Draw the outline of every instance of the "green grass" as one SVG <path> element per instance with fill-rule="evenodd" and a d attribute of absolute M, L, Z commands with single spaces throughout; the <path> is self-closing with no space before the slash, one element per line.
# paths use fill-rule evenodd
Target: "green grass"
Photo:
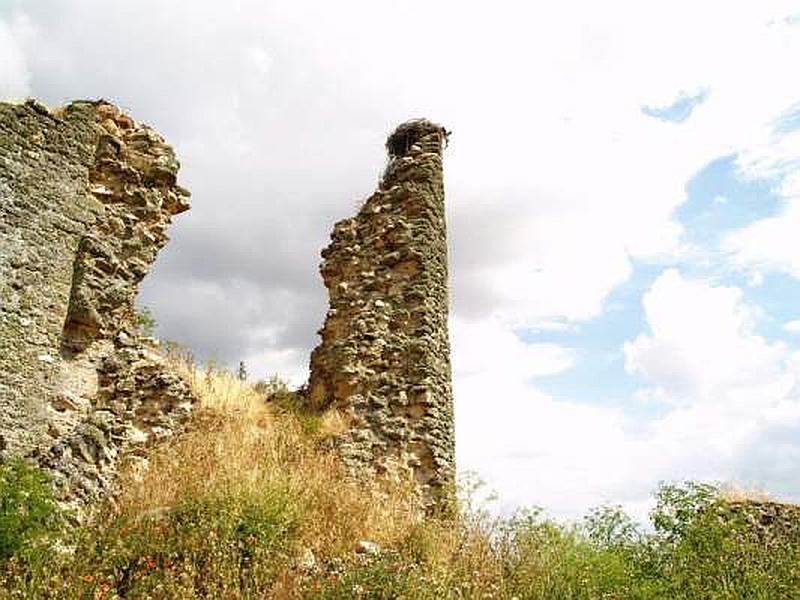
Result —
<path fill-rule="evenodd" d="M 15 555 L 24 555 L 29 559 L 41 553 L 43 545 L 52 537 L 58 534 L 62 523 L 61 515 L 54 501 L 49 479 L 43 472 L 19 459 L 13 459 L 8 462 L 0 465 L 0 566 Z"/>
<path fill-rule="evenodd" d="M 6 586 L 27 598 L 196 598 L 257 597 L 259 591 L 272 585 L 282 567 L 289 563 L 292 544 L 299 520 L 291 503 L 282 490 L 266 489 L 251 497 L 224 497 L 185 501 L 167 510 L 132 517 L 126 514 L 105 514 L 92 524 L 72 532 L 73 548 L 61 555 L 51 555 L 48 560 L 33 563 L 21 555 L 6 573 Z"/>

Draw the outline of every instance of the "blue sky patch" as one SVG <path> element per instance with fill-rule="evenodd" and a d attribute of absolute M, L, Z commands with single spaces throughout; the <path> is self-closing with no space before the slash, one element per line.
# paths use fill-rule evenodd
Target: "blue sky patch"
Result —
<path fill-rule="evenodd" d="M 690 117 L 694 109 L 705 101 L 708 95 L 707 90 L 703 90 L 691 96 L 683 91 L 672 104 L 665 106 L 652 106 L 644 105 L 641 109 L 644 114 L 658 119 L 664 121 L 675 123 L 683 123 Z"/>
<path fill-rule="evenodd" d="M 797 103 L 789 109 L 777 120 L 773 131 L 776 133 L 783 134 L 797 131 L 800 127 L 800 103 Z"/>
<path fill-rule="evenodd" d="M 777 182 L 773 180 L 760 180 L 743 179 L 737 175 L 736 156 L 732 154 L 712 161 L 697 173 L 686 185 L 687 200 L 675 212 L 676 219 L 685 227 L 685 241 L 699 245 L 716 245 L 722 235 L 743 227 L 759 219 L 777 214 L 780 208 L 780 200 L 773 191 Z"/>
<path fill-rule="evenodd" d="M 792 346 L 800 345 L 800 334 L 786 331 L 782 328 L 786 322 L 800 319 L 800 305 L 787 300 L 800 298 L 800 281 L 784 273 L 765 274 L 763 285 L 743 288 L 745 295 L 744 299 L 748 304 L 760 307 L 764 312 L 764 318 L 760 319 L 755 332 L 772 341 L 782 341 Z"/>
<path fill-rule="evenodd" d="M 573 368 L 563 373 L 534 379 L 534 386 L 555 398 L 590 404 L 618 405 L 626 401 L 638 389 L 646 384 L 642 378 L 625 372 L 622 345 L 648 329 L 641 300 L 643 295 L 662 271 L 662 266 L 638 264 L 631 278 L 613 291 L 606 300 L 604 313 L 598 317 L 583 323 L 573 330 L 557 330 L 534 332 L 519 332 L 520 338 L 527 343 L 552 343 L 575 348 L 577 352 L 576 363 Z"/>
<path fill-rule="evenodd" d="M 558 399 L 590 404 L 621 406 L 634 421 L 645 421 L 661 417 L 668 407 L 643 404 L 632 399 L 634 392 L 649 385 L 641 375 L 626 373 L 622 345 L 649 331 L 643 306 L 643 297 L 656 279 L 668 268 L 675 267 L 686 277 L 712 282 L 716 285 L 736 286 L 743 290 L 745 303 L 763 309 L 763 317 L 757 324 L 756 333 L 772 341 L 782 341 L 795 347 L 800 340 L 798 334 L 784 331 L 785 322 L 800 318 L 800 308 L 786 300 L 800 297 L 800 281 L 784 274 L 764 274 L 764 281 L 759 286 L 750 286 L 750 275 L 727 263 L 719 248 L 721 236 L 778 213 L 781 201 L 774 191 L 778 181 L 744 179 L 737 174 L 736 155 L 730 154 L 708 163 L 686 185 L 687 200 L 675 212 L 675 218 L 683 225 L 685 240 L 709 256 L 707 261 L 697 261 L 695 256 L 670 263 L 653 263 L 635 262 L 632 277 L 612 292 L 606 300 L 604 311 L 600 316 L 569 329 L 517 332 L 526 343 L 552 343 L 576 349 L 576 362 L 573 368 L 563 373 L 537 378 L 531 382 L 533 386 Z"/>

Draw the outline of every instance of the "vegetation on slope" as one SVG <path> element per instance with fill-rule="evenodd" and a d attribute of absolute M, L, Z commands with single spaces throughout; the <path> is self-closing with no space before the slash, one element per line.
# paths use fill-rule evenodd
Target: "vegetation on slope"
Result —
<path fill-rule="evenodd" d="M 396 478 L 367 483 L 347 479 L 330 441 L 343 422 L 337 414 L 313 418 L 293 408 L 291 394 L 277 381 L 251 386 L 231 374 L 184 368 L 202 402 L 188 433 L 149 456 L 149 469 L 141 470 L 134 461 L 124 473 L 121 493 L 84 525 L 65 527 L 39 473 L 17 462 L 0 466 L 0 598 L 373 598 L 664 599 L 790 599 L 800 597 L 800 541 L 797 528 L 774 535 L 755 529 L 745 513 L 732 510 L 712 485 L 690 483 L 663 486 L 657 493 L 652 532 L 644 532 L 617 507 L 596 508 L 581 523 L 558 524 L 534 509 L 501 521 L 471 506 L 466 496 L 458 517 L 420 518 L 412 486 Z"/>

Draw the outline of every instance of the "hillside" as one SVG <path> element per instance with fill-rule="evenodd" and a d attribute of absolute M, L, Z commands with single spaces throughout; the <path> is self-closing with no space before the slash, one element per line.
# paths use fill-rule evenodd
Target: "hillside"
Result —
<path fill-rule="evenodd" d="M 200 401 L 185 435 L 149 454 L 150 469 L 142 473 L 135 460 L 124 466 L 119 494 L 102 505 L 92 519 L 78 528 L 52 519 L 56 508 L 25 513 L 25 498 L 41 488 L 6 465 L 1 480 L 5 524 L 15 517 L 20 525 L 3 545 L 0 598 L 526 598 L 547 600 L 613 598 L 796 598 L 800 585 L 800 540 L 797 529 L 798 507 L 768 503 L 729 505 L 709 486 L 690 483 L 659 489 L 652 533 L 645 533 L 616 507 L 597 508 L 580 523 L 558 524 L 534 509 L 500 521 L 471 504 L 469 490 L 462 490 L 459 515 L 421 518 L 409 481 L 349 479 L 330 443 L 343 422 L 335 411 L 312 417 L 297 409 L 292 395 L 278 382 L 245 384 L 229 373 L 199 370 L 184 363 L 180 367 Z"/>

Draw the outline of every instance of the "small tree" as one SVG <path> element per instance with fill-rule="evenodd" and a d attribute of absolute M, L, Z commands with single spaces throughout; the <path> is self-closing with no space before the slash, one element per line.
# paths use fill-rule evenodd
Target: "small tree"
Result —
<path fill-rule="evenodd" d="M 598 507 L 592 508 L 587 516 L 583 518 L 583 528 L 588 538 L 595 547 L 603 549 L 631 547 L 640 540 L 640 533 L 634 520 L 626 513 L 620 505 L 605 505 Z"/>
<path fill-rule="evenodd" d="M 677 541 L 681 539 L 704 511 L 719 500 L 719 487 L 715 484 L 690 481 L 686 481 L 682 483 L 661 484 L 656 493 L 656 505 L 649 515 L 657 532 L 665 538 L 671 541 Z"/>
<path fill-rule="evenodd" d="M 157 326 L 157 322 L 150 308 L 145 306 L 136 311 L 136 325 L 139 333 L 145 336 L 152 337 Z"/>

